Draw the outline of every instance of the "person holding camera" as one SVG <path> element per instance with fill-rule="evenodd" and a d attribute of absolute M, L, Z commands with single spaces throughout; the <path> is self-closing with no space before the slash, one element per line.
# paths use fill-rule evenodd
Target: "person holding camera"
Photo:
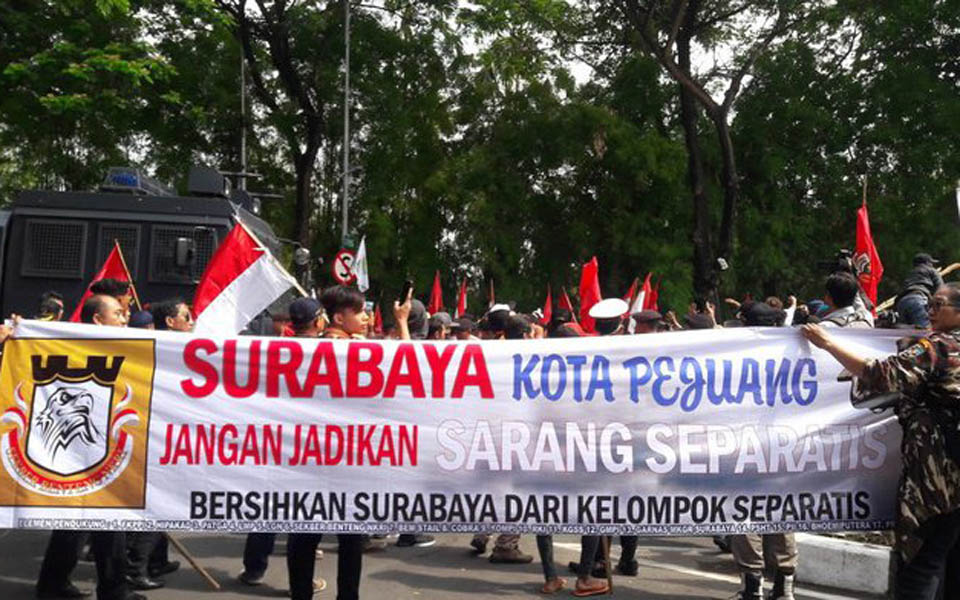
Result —
<path fill-rule="evenodd" d="M 939 288 L 930 300 L 928 312 L 933 332 L 897 354 L 884 359 L 866 359 L 837 343 L 824 327 L 805 324 L 801 329 L 803 336 L 816 346 L 828 352 L 859 380 L 864 389 L 876 394 L 899 392 L 902 396 L 894 409 L 903 430 L 901 450 L 903 463 L 898 496 L 898 511 L 895 531 L 897 546 L 906 562 L 897 574 L 896 597 L 900 600 L 931 600 L 937 597 L 938 589 L 944 578 L 949 555 L 960 539 L 960 358 L 960 285 L 948 284 Z"/>

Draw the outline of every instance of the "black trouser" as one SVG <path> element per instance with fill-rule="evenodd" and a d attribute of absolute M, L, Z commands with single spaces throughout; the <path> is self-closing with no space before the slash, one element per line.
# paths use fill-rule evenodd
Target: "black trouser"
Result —
<path fill-rule="evenodd" d="M 603 559 L 603 553 L 600 536 L 581 536 L 581 552 L 578 571 L 577 574 L 579 578 L 584 579 L 590 575 L 597 561 Z"/>
<path fill-rule="evenodd" d="M 244 571 L 249 575 L 256 577 L 262 577 L 268 566 L 269 557 L 273 552 L 276 538 L 276 534 L 268 533 L 251 533 L 247 535 L 244 549 L 243 558 Z"/>
<path fill-rule="evenodd" d="M 126 562 L 125 534 L 121 532 L 97 531 L 90 534 L 91 545 L 94 554 L 97 576 L 97 600 L 122 600 L 129 594 L 125 578 Z M 38 578 L 37 591 L 55 591 L 61 589 L 69 583 L 71 574 L 76 565 L 83 542 L 87 536 L 86 532 L 57 530 L 51 535 Z"/>
<path fill-rule="evenodd" d="M 166 545 L 166 539 L 162 532 L 131 532 L 126 534 L 127 542 L 127 573 L 132 577 L 148 577 L 148 569 L 166 561 L 160 558 L 167 553 L 158 551 Z"/>
<path fill-rule="evenodd" d="M 167 535 L 159 531 L 157 541 L 152 550 L 149 556 L 148 563 L 148 568 L 152 571 L 160 568 L 166 565 L 169 561 L 169 543 Z"/>
<path fill-rule="evenodd" d="M 949 555 L 960 539 L 960 511 L 955 511 L 944 515 L 940 515 L 931 519 L 923 525 L 920 532 L 923 536 L 923 544 L 913 560 L 903 565 L 899 571 L 896 584 L 896 600 L 935 600 L 940 583 L 945 580 L 945 569 Z"/>
<path fill-rule="evenodd" d="M 316 548 L 322 538 L 322 534 L 306 533 L 288 534 L 287 553 L 288 574 L 292 600 L 310 600 L 313 596 L 313 582 L 316 558 Z M 363 535 L 338 535 L 337 600 L 358 600 L 362 563 Z"/>
<path fill-rule="evenodd" d="M 621 535 L 620 537 L 621 551 L 621 556 L 619 560 L 620 564 L 628 564 L 635 561 L 637 546 L 638 548 L 638 536 L 632 535 L 625 536 Z"/>

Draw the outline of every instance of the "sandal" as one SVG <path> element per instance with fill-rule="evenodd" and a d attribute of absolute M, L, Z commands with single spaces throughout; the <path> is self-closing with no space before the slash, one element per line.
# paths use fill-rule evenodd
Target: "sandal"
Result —
<path fill-rule="evenodd" d="M 574 589 L 571 595 L 578 597 L 584 597 L 608 594 L 610 590 L 608 582 L 604 580 L 593 580 L 593 583 L 588 587 L 582 585 L 582 580 L 578 580 Z"/>
<path fill-rule="evenodd" d="M 540 589 L 540 594 L 553 594 L 565 588 L 567 582 L 566 578 L 556 577 L 546 581 Z"/>

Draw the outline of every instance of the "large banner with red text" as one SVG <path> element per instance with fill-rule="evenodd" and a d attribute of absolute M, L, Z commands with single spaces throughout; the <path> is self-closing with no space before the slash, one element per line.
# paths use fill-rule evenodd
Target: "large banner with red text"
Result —
<path fill-rule="evenodd" d="M 789 328 L 746 328 L 625 336 L 509 341 L 383 341 L 253 337 L 207 338 L 182 333 L 24 321 L 5 345 L 0 376 L 0 527 L 135 530 L 391 532 L 510 532 L 672 535 L 888 528 L 893 523 L 900 462 L 900 429 L 892 412 L 857 409 L 850 402 L 850 382 L 837 380 L 842 367 Z M 896 352 L 896 332 L 834 330 L 836 338 L 863 356 L 882 357 Z"/>

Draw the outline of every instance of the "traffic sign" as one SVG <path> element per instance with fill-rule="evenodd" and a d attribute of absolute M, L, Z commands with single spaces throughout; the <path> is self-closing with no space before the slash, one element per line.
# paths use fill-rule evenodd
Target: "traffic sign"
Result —
<path fill-rule="evenodd" d="M 333 261 L 332 266 L 333 276 L 337 282 L 343 285 L 347 285 L 351 283 L 355 280 L 355 275 L 353 272 L 353 265 L 355 256 L 352 250 L 345 249 L 341 249 L 336 255 Z"/>

